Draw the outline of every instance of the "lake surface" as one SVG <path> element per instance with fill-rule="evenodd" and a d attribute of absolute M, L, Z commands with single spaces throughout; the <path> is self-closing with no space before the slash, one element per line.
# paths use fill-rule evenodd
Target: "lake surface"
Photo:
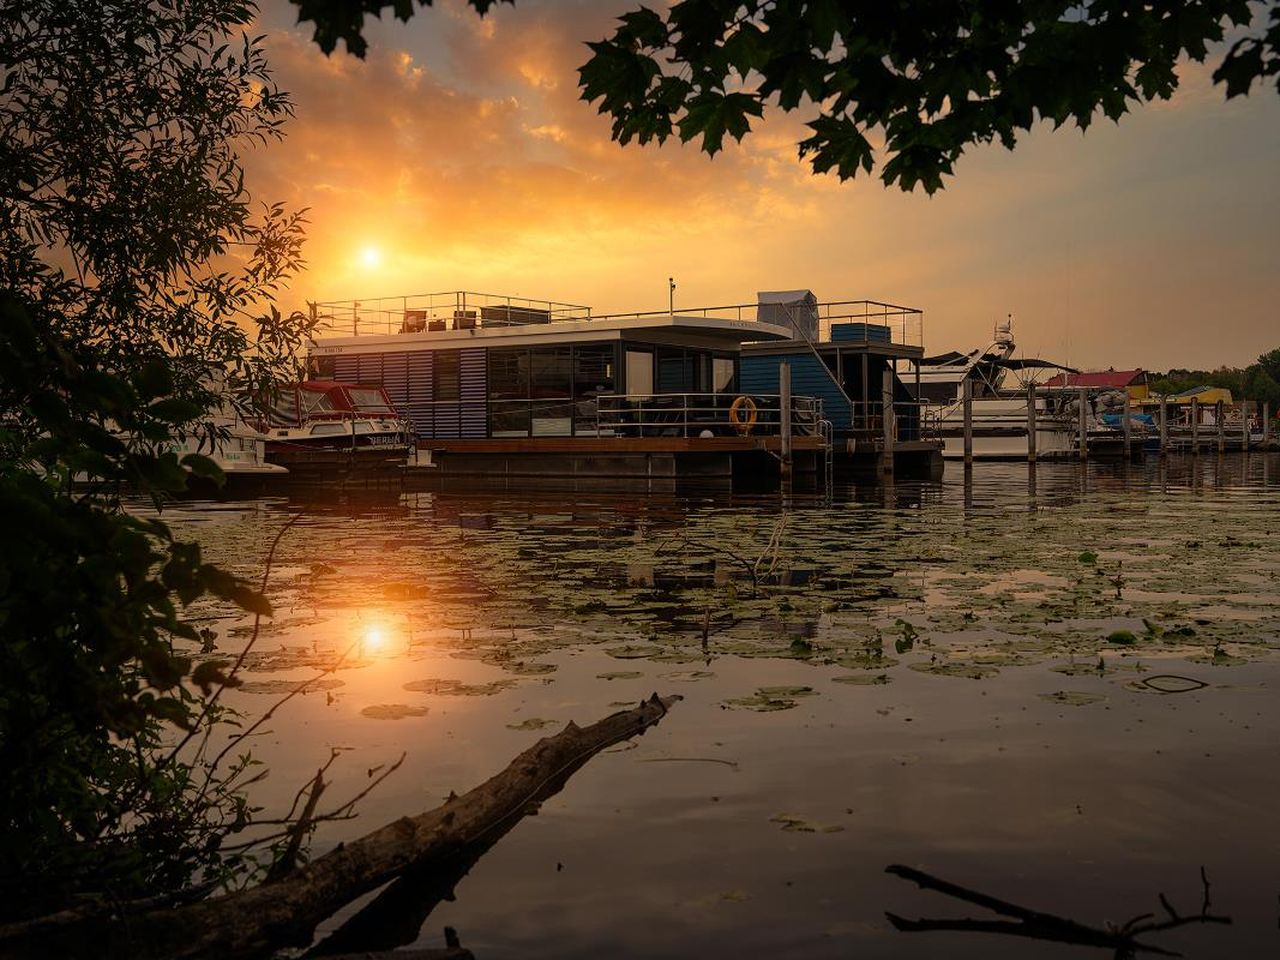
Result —
<path fill-rule="evenodd" d="M 952 463 L 943 482 L 839 487 L 831 496 L 545 492 L 529 489 L 184 503 L 163 512 L 178 533 L 201 541 L 209 558 L 257 580 L 281 526 L 300 513 L 276 549 L 268 590 L 277 614 L 261 631 L 233 705 L 260 714 L 298 681 L 340 664 L 275 716 L 253 750 L 272 770 L 254 797 L 275 814 L 338 748 L 325 801 L 360 792 L 373 769 L 407 755 L 402 767 L 360 804 L 360 818 L 321 827 L 315 853 L 482 782 L 526 747 L 571 719 L 584 725 L 654 692 L 684 697 L 655 729 L 592 760 L 552 799 L 499 842 L 424 923 L 419 944 L 436 947 L 447 924 L 478 957 L 1000 957 L 1101 955 L 1098 951 L 981 932 L 898 933 L 884 916 L 996 919 L 995 915 L 884 872 L 898 863 L 1015 903 L 1100 927 L 1161 910 L 1161 892 L 1184 915 L 1201 910 L 1203 865 L 1214 911 L 1233 924 L 1190 926 L 1148 937 L 1148 942 L 1195 957 L 1274 956 L 1280 944 L 1280 455 L 1253 455 L 1132 465 L 978 465 L 969 477 Z M 242 650 L 251 625 L 223 608 L 200 606 L 221 652 Z"/>

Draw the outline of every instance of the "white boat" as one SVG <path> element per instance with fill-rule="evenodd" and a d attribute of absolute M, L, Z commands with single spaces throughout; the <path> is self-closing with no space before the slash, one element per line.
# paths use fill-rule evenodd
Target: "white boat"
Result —
<path fill-rule="evenodd" d="M 1027 459 L 1029 455 L 1028 436 L 1028 386 L 1034 382 L 1038 371 L 1070 369 L 1059 364 L 1035 359 L 1014 358 L 1015 346 L 1012 317 L 997 326 L 991 344 L 965 354 L 954 352 L 921 360 L 917 398 L 926 402 L 925 414 L 943 440 L 943 457 L 951 460 L 964 458 L 964 383 L 970 383 L 974 459 Z M 1074 393 L 1036 391 L 1036 452 L 1038 458 L 1064 458 L 1078 454 L 1079 400 Z M 1102 421 L 1101 409 L 1092 402 L 1085 418 L 1090 450 L 1101 454 L 1116 441 L 1122 442 L 1121 432 Z"/>
<path fill-rule="evenodd" d="M 279 386 L 266 428 L 266 460 L 286 468 L 296 477 L 327 480 L 355 474 L 400 472 L 414 447 L 414 426 L 396 410 L 381 385 L 361 385 L 328 380 L 313 380 Z"/>

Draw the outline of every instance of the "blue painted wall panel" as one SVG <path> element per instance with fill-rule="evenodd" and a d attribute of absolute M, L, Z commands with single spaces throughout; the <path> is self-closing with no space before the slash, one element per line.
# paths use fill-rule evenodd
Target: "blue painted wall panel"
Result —
<path fill-rule="evenodd" d="M 850 428 L 850 410 L 831 373 L 811 352 L 780 355 L 749 355 L 741 357 L 740 376 L 742 393 L 776 395 L 779 389 L 779 364 L 785 360 L 791 364 L 792 395 L 822 399 L 824 415 L 838 430 Z"/>

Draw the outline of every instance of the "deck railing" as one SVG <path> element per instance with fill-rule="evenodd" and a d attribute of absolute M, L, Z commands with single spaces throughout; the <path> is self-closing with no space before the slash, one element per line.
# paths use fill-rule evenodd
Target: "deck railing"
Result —
<path fill-rule="evenodd" d="M 597 398 L 597 429 L 600 436 L 649 437 L 776 437 L 781 434 L 782 422 L 781 400 L 779 396 L 754 394 L 741 398 L 733 394 L 696 394 L 616 395 Z M 821 437 L 822 401 L 815 398 L 793 396 L 791 402 L 791 426 L 794 437 Z"/>
<path fill-rule="evenodd" d="M 894 442 L 922 440 L 935 441 L 941 438 L 941 422 L 936 410 L 923 403 L 915 401 L 890 403 L 889 408 L 892 418 L 890 426 Z M 880 439 L 884 437 L 885 423 L 885 404 L 876 402 L 854 402 L 850 408 L 850 433 L 857 439 Z"/>

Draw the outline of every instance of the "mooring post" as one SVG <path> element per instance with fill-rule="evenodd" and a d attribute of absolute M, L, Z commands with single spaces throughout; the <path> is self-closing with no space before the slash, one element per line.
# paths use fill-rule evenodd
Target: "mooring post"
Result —
<path fill-rule="evenodd" d="M 1225 406 L 1223 400 L 1218 400 L 1215 405 L 1216 433 L 1216 445 L 1218 454 L 1222 454 L 1225 449 Z"/>
<path fill-rule="evenodd" d="M 1027 390 L 1027 437 L 1028 447 L 1027 458 L 1029 463 L 1035 463 L 1037 458 L 1037 451 L 1036 420 L 1037 416 L 1036 405 L 1036 388 L 1034 383 L 1029 383 Z"/>
<path fill-rule="evenodd" d="M 1270 435 L 1270 401 L 1264 401 L 1262 407 L 1262 446 L 1264 450 L 1269 447 Z"/>
<path fill-rule="evenodd" d="M 882 471 L 887 474 L 892 474 L 894 469 L 894 458 L 895 430 L 893 402 L 894 372 L 887 366 L 882 375 L 883 440 L 882 459 Z"/>
<path fill-rule="evenodd" d="M 1166 397 L 1162 395 L 1160 400 L 1159 415 L 1159 431 L 1160 455 L 1163 459 L 1168 453 L 1168 406 Z"/>
<path fill-rule="evenodd" d="M 963 449 L 964 463 L 966 470 L 971 469 L 973 462 L 973 433 L 972 410 L 972 381 L 967 378 L 963 381 L 962 390 L 963 422 Z"/>
<path fill-rule="evenodd" d="M 1241 401 L 1242 425 L 1242 452 L 1248 452 L 1250 445 L 1249 408 L 1249 402 L 1246 398 Z"/>
<path fill-rule="evenodd" d="M 1088 389 L 1080 389 L 1078 393 L 1079 412 L 1078 423 L 1078 439 L 1079 457 L 1082 461 L 1088 459 Z"/>
<path fill-rule="evenodd" d="M 1130 417 L 1131 407 L 1129 394 L 1127 388 L 1124 391 L 1124 396 L 1122 409 L 1123 427 L 1124 457 L 1129 458 L 1131 454 L 1132 428 Z"/>
<path fill-rule="evenodd" d="M 784 361 L 779 364 L 779 400 L 780 434 L 783 479 L 791 479 L 793 454 L 792 447 L 792 414 L 791 369 L 789 362 Z"/>
<path fill-rule="evenodd" d="M 1193 397 L 1191 401 L 1191 431 L 1192 441 L 1191 445 L 1193 454 L 1199 454 L 1200 415 L 1199 410 L 1199 402 L 1197 398 Z"/>

